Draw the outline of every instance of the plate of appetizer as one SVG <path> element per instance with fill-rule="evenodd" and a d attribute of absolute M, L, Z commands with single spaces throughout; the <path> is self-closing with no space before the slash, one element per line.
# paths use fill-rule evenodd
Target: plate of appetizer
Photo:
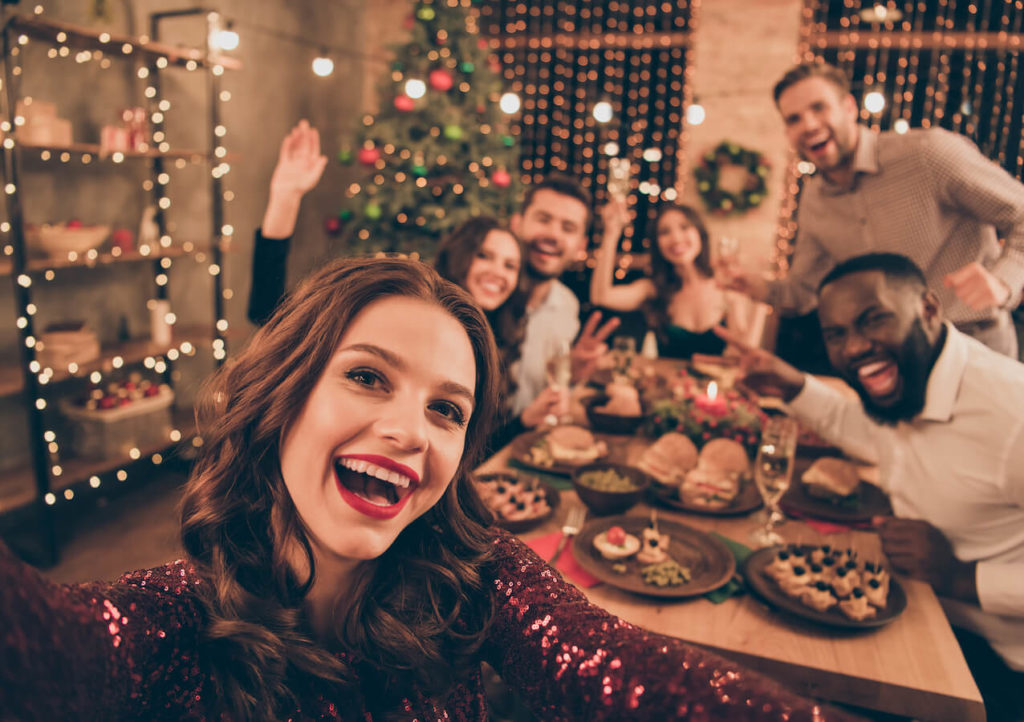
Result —
<path fill-rule="evenodd" d="M 520 465 L 545 472 L 569 476 L 575 468 L 607 458 L 609 453 L 606 442 L 595 437 L 592 432 L 580 426 L 572 425 L 562 425 L 543 431 L 537 431 L 520 435 L 511 443 L 510 454 Z"/>
<path fill-rule="evenodd" d="M 676 432 L 670 432 L 663 435 L 643 452 L 637 466 L 655 479 L 650 489 L 651 499 L 665 506 L 685 511 L 720 516 L 738 515 L 747 513 L 762 506 L 761 496 L 750 478 L 750 463 L 743 445 L 730 439 L 712 439 L 699 450 L 687 436 Z"/>
<path fill-rule="evenodd" d="M 883 564 L 859 559 L 854 551 L 833 549 L 828 546 L 788 545 L 760 549 L 751 554 L 745 563 L 744 574 L 750 588 L 762 599 L 776 608 L 810 621 L 830 626 L 846 628 L 873 628 L 889 623 L 903 612 L 907 604 L 906 593 Z"/>
<path fill-rule="evenodd" d="M 822 456 L 811 463 L 805 459 L 797 459 L 793 481 L 779 502 L 782 509 L 803 516 L 842 523 L 859 523 L 868 522 L 875 516 L 891 515 L 892 511 L 888 497 L 879 487 L 862 480 L 857 466 L 846 460 L 831 456 Z"/>
<path fill-rule="evenodd" d="M 499 472 L 473 475 L 474 485 L 481 499 L 495 517 L 495 524 L 513 533 L 523 533 L 538 526 L 551 517 L 560 500 L 560 494 L 555 488 L 534 476 L 523 474 Z"/>
<path fill-rule="evenodd" d="M 658 519 L 655 511 L 650 516 L 622 516 L 599 518 L 588 523 L 573 540 L 576 561 L 592 575 L 612 586 L 646 596 L 680 598 L 701 595 L 728 583 L 735 571 L 735 559 L 725 544 L 707 534 L 677 522 Z"/>

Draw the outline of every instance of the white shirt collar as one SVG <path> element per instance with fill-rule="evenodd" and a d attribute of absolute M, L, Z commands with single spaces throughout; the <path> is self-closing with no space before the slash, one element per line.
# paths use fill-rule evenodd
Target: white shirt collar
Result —
<path fill-rule="evenodd" d="M 951 419 L 967 364 L 968 356 L 968 343 L 965 336 L 950 323 L 945 321 L 946 339 L 943 348 L 930 373 L 926 390 L 925 404 L 917 419 L 928 421 L 947 422 Z"/>

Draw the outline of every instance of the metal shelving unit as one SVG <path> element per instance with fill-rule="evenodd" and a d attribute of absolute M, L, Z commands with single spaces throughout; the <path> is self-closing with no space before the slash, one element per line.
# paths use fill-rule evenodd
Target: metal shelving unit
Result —
<path fill-rule="evenodd" d="M 104 154 L 99 144 L 44 145 L 18 142 L 13 132 L 3 144 L 2 160 L 9 233 L 6 255 L 0 257 L 0 274 L 11 277 L 20 343 L 20 364 L 0 366 L 0 397 L 20 395 L 28 416 L 31 462 L 28 467 L 0 473 L 0 517 L 34 511 L 37 542 L 33 561 L 52 565 L 60 555 L 55 523 L 56 505 L 124 480 L 129 466 L 158 462 L 195 436 L 191 409 L 178 409 L 174 415 L 174 430 L 165 444 L 151 448 L 133 448 L 128 456 L 103 459 L 82 459 L 69 455 L 55 442 L 50 419 L 63 385 L 141 363 L 162 373 L 168 383 L 175 359 L 212 346 L 217 364 L 223 361 L 227 351 L 223 305 L 224 292 L 220 270 L 230 239 L 224 235 L 223 192 L 217 166 L 228 159 L 219 138 L 222 71 L 240 69 L 240 63 L 209 48 L 201 50 L 168 45 L 158 40 L 161 21 L 169 17 L 205 14 L 208 25 L 217 22 L 217 16 L 200 9 L 152 14 L 149 38 L 120 35 L 33 16 L 14 15 L 3 19 L 4 87 L 9 122 L 21 95 L 20 47 L 28 37 L 62 48 L 78 48 L 123 61 L 144 60 L 149 86 L 157 91 L 147 95 L 154 139 L 164 137 L 164 125 L 157 107 L 161 74 L 177 69 L 204 72 L 208 80 L 209 150 L 173 149 L 155 141 L 148 150 Z M 99 359 L 61 369 L 43 369 L 37 360 L 33 292 L 39 280 L 56 269 L 151 263 L 154 280 L 152 298 L 168 298 L 167 260 L 185 256 L 206 262 L 213 281 L 213 325 L 205 328 L 175 326 L 172 344 L 158 344 L 144 338 L 103 346 Z M 57 158 L 66 162 L 73 155 L 98 165 L 138 160 L 150 164 L 152 204 L 156 205 L 160 244 L 129 251 L 93 251 L 57 259 L 31 257 L 26 248 L 20 177 L 26 173 L 54 172 L 24 165 Z M 165 161 L 203 163 L 210 172 L 210 235 L 207 240 L 176 243 L 169 241 L 164 184 L 156 180 L 165 173 Z"/>

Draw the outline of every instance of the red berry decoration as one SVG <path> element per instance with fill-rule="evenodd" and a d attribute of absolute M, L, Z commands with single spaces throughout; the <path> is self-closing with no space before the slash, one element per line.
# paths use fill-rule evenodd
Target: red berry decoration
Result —
<path fill-rule="evenodd" d="M 435 69 L 430 72 L 428 78 L 428 82 L 433 89 L 443 92 L 449 90 L 453 85 L 453 79 L 451 75 L 448 71 L 440 69 Z"/>
<path fill-rule="evenodd" d="M 375 147 L 365 147 L 360 149 L 357 157 L 360 164 L 367 166 L 372 166 L 379 160 L 381 155 L 379 149 Z"/>
<path fill-rule="evenodd" d="M 477 44 L 478 48 L 482 50 L 486 50 L 488 48 L 488 44 L 487 40 L 486 40 L 482 38 L 478 39 Z"/>
<path fill-rule="evenodd" d="M 506 170 L 499 168 L 494 171 L 491 179 L 494 184 L 500 188 L 504 188 L 509 186 L 511 182 L 511 176 Z"/>
<path fill-rule="evenodd" d="M 84 227 L 82 221 L 78 219 L 71 219 L 66 224 L 66 228 L 73 229 Z"/>
<path fill-rule="evenodd" d="M 328 216 L 324 222 L 324 230 L 330 235 L 335 235 L 341 230 L 341 220 L 336 216 Z"/>
<path fill-rule="evenodd" d="M 414 100 L 405 94 L 399 94 L 394 99 L 394 107 L 401 112 L 411 112 L 414 108 Z"/>
<path fill-rule="evenodd" d="M 623 528 L 619 526 L 612 526 L 607 530 L 606 535 L 607 541 L 611 544 L 621 546 L 625 543 L 626 534 Z"/>

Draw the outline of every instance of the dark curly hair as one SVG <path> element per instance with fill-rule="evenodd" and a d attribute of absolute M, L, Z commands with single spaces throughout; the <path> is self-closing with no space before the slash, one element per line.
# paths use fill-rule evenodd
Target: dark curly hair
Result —
<path fill-rule="evenodd" d="M 511 366 L 520 356 L 522 342 L 525 334 L 527 301 L 529 296 L 529 279 L 521 267 L 517 287 L 503 304 L 494 310 L 484 312 L 495 335 L 506 383 L 505 394 L 509 400 L 517 390 L 514 375 L 510 373 Z M 467 220 L 452 231 L 443 241 L 436 257 L 434 267 L 442 277 L 464 288 L 472 262 L 488 234 L 495 229 L 511 233 L 508 228 L 495 218 L 487 216 L 479 216 Z M 526 254 L 522 242 L 516 238 L 522 264 L 526 264 Z"/>
<path fill-rule="evenodd" d="M 197 587 L 208 617 L 206 648 L 216 683 L 233 719 L 278 719 L 281 711 L 292 706 L 311 677 L 335 683 L 341 699 L 360 699 L 355 680 L 375 693 L 364 698 L 374 714 L 386 718 L 397 712 L 394 706 L 416 686 L 443 701 L 459 678 L 469 674 L 494 612 L 494 599 L 479 570 L 490 560 L 492 535 L 488 515 L 472 488 L 468 474 L 478 460 L 498 404 L 499 366 L 490 326 L 469 295 L 420 262 L 395 259 L 342 259 L 331 263 L 304 281 L 281 305 L 240 354 L 218 371 L 204 389 L 198 416 L 203 445 L 183 498 L 181 536 L 189 559 L 206 583 Z M 335 629 L 342 656 L 315 641 L 301 611 L 316 571 L 309 535 L 290 498 L 280 472 L 281 438 L 300 412 L 354 317 L 372 301 L 391 296 L 412 297 L 435 303 L 459 321 L 469 337 L 476 362 L 475 406 L 468 425 L 464 452 L 452 483 L 436 505 L 406 528 L 381 558 L 362 564 L 347 601 L 335 611 Z M 287 559 L 297 543 L 308 563 L 308 575 L 293 568 Z"/>
<path fill-rule="evenodd" d="M 694 261 L 695 268 L 702 276 L 709 277 L 713 275 L 710 254 L 709 234 L 702 218 L 694 208 L 683 204 L 671 203 L 660 206 L 655 220 L 653 237 L 650 244 L 651 274 L 656 292 L 653 298 L 647 304 L 648 323 L 659 335 L 664 333 L 669 321 L 668 306 L 674 294 L 683 288 L 683 279 L 677 272 L 674 265 L 667 260 L 660 249 L 657 238 L 657 226 L 668 212 L 681 212 L 699 233 L 701 249 Z M 658 338 L 662 343 L 666 339 Z"/>

